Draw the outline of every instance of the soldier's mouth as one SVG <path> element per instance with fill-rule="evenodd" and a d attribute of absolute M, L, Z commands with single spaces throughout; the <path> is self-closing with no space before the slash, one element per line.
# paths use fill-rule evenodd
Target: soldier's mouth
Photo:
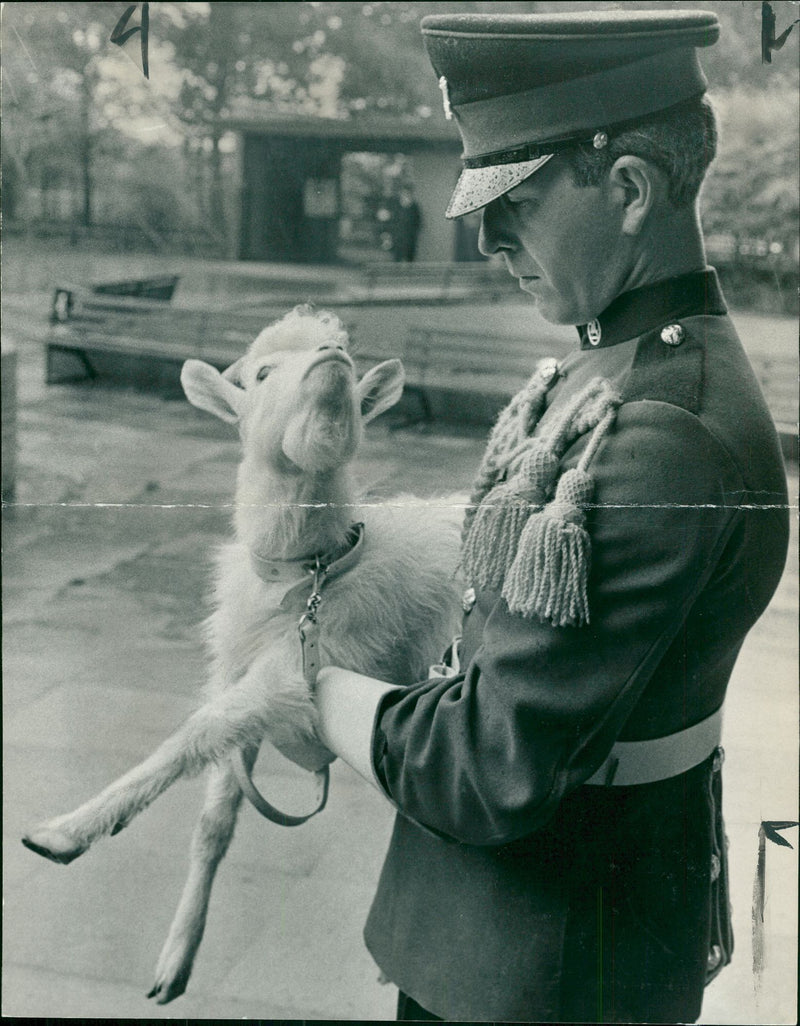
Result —
<path fill-rule="evenodd" d="M 518 277 L 520 287 L 524 289 L 529 287 L 541 280 L 539 276 L 520 276 Z"/>

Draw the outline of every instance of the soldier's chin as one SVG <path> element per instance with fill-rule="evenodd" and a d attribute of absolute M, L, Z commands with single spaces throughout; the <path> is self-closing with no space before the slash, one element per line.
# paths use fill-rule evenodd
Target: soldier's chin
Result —
<path fill-rule="evenodd" d="M 519 280 L 520 288 L 533 298 L 538 314 L 547 322 L 553 324 L 575 324 L 581 322 L 572 318 L 567 307 L 558 295 L 554 294 L 552 290 L 547 292 L 543 279 L 538 277 L 521 277 Z"/>

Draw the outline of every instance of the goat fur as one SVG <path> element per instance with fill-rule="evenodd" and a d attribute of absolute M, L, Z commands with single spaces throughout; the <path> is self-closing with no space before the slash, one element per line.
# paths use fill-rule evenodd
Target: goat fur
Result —
<path fill-rule="evenodd" d="M 373 504 L 356 498 L 349 472 L 365 423 L 397 401 L 403 388 L 400 361 L 385 361 L 356 381 L 344 328 L 334 315 L 299 307 L 260 333 L 243 358 L 222 374 L 201 361 L 187 361 L 181 379 L 190 402 L 239 427 L 244 451 L 237 477 L 233 538 L 217 551 L 212 613 L 204 627 L 210 656 L 207 701 L 148 758 L 76 810 L 35 827 L 22 839 L 29 848 L 57 862 L 69 863 L 102 836 L 118 832 L 174 782 L 210 767 L 204 806 L 192 840 L 189 873 L 178 909 L 158 962 L 151 997 L 164 1004 L 184 992 L 202 936 L 214 874 L 230 843 L 242 794 L 227 757 L 234 748 L 243 750 L 245 764 L 252 767 L 263 739 L 303 753 L 308 768 L 318 768 L 332 757 L 316 740 L 314 704 L 302 672 L 297 620 L 304 604 L 281 608 L 285 594 L 303 575 L 291 582 L 267 583 L 255 571 L 252 555 L 291 562 L 340 549 L 354 521 L 366 524 L 361 558 L 353 567 L 325 585 L 319 614 L 321 664 L 340 666 L 402 686 L 424 679 L 458 628 L 459 606 L 455 577 L 461 509 L 457 504 L 421 504 L 408 498 Z"/>

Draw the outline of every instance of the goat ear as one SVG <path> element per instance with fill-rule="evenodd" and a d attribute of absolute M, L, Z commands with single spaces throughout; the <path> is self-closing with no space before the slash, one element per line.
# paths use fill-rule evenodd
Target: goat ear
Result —
<path fill-rule="evenodd" d="M 181 373 L 181 384 L 188 400 L 195 406 L 212 414 L 229 423 L 235 424 L 239 422 L 242 391 L 225 378 L 213 367 L 202 361 L 191 359 L 184 363 Z"/>
<path fill-rule="evenodd" d="M 364 422 L 369 421 L 397 403 L 402 394 L 405 378 L 404 369 L 400 360 L 392 359 L 379 364 L 367 372 L 358 384 L 357 390 Z"/>

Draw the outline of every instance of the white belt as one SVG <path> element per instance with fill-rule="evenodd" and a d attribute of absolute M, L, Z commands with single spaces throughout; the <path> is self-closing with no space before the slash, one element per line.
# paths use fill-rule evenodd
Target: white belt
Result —
<path fill-rule="evenodd" d="M 685 773 L 709 758 L 721 742 L 722 706 L 715 713 L 691 727 L 667 736 L 643 741 L 617 742 L 599 769 L 584 784 L 596 786 L 627 786 L 652 783 Z"/>
<path fill-rule="evenodd" d="M 634 742 L 617 742 L 599 768 L 584 784 L 595 786 L 629 786 L 656 782 L 685 773 L 709 758 L 720 745 L 722 722 L 722 706 L 707 718 L 688 728 L 664 737 Z M 445 680 L 460 673 L 460 637 L 455 637 L 442 662 L 430 667 L 428 680 Z"/>

